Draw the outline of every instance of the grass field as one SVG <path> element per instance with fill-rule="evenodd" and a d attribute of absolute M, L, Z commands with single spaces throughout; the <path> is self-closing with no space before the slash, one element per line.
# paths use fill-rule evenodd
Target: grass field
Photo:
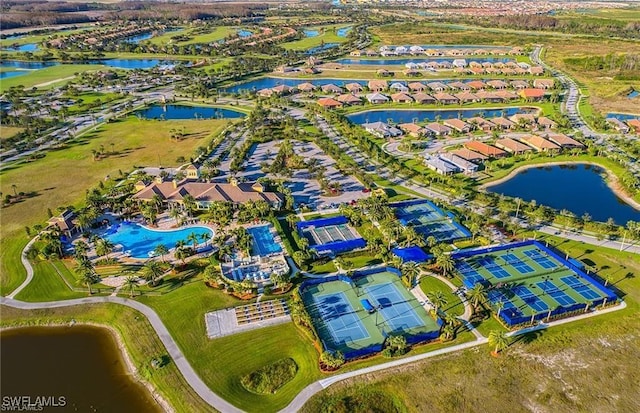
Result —
<path fill-rule="evenodd" d="M 464 307 L 459 297 L 453 293 L 451 289 L 443 282 L 432 276 L 422 276 L 419 282 L 421 290 L 426 293 L 438 291 L 442 292 L 447 300 L 447 304 L 443 306 L 442 310 L 449 314 L 456 316 L 461 316 L 464 312 Z"/>
<path fill-rule="evenodd" d="M 54 66 L 32 71 L 27 74 L 11 78 L 3 79 L 0 83 L 0 92 L 5 91 L 12 87 L 21 85 L 27 88 L 36 87 L 43 88 L 47 88 L 55 86 L 60 86 L 58 80 L 62 81 L 81 72 L 93 70 L 101 70 L 107 67 L 103 65 L 91 65 L 69 64 Z"/>
<path fill-rule="evenodd" d="M 1 126 L 0 127 L 0 141 L 10 138 L 23 131 L 25 129 L 20 127 L 4 126 L 5 125 Z"/>
<path fill-rule="evenodd" d="M 207 339 L 204 322 L 204 313 L 233 305 L 240 302 L 217 290 L 210 289 L 202 283 L 193 283 L 174 292 L 160 297 L 142 297 L 141 301 L 151 306 L 159 313 L 172 335 L 202 378 L 216 393 L 243 409 L 250 411 L 275 411 L 285 406 L 303 387 L 320 377 L 317 360 L 318 355 L 315 349 L 293 324 L 289 323 L 261 329 L 257 332 L 248 332 L 211 340 Z M 277 360 L 288 357 L 292 358 L 300 368 L 295 377 L 272 395 L 260 395 L 249 392 L 241 384 L 242 377 Z"/>
<path fill-rule="evenodd" d="M 173 42 L 170 38 L 179 35 L 187 35 L 192 39 L 184 42 L 176 42 L 175 44 L 182 46 L 185 46 L 198 43 L 208 43 L 220 40 L 231 34 L 235 33 L 237 29 L 233 27 L 222 26 L 214 28 L 214 30 L 208 33 L 192 35 L 193 30 L 184 30 L 169 32 L 159 36 L 151 38 L 149 41 L 154 44 L 161 45 Z"/>
<path fill-rule="evenodd" d="M 640 372 L 636 367 L 640 362 L 640 355 L 636 350 L 640 345 L 640 278 L 626 274 L 640 274 L 640 256 L 549 236 L 543 237 L 574 257 L 595 262 L 602 275 L 613 275 L 612 284 L 626 295 L 627 309 L 589 319 L 574 322 L 523 337 L 513 344 L 498 359 L 489 355 L 490 349 L 486 347 L 453 354 L 417 363 L 398 371 L 378 373 L 335 385 L 316 396 L 303 408 L 302 412 L 330 412 L 336 404 L 359 398 L 368 391 L 377 391 L 395 400 L 397 411 L 417 412 L 430 411 L 456 412 L 465 411 L 525 412 L 636 411 L 640 409 L 636 383 L 640 382 Z M 486 334 L 496 327 L 481 330 Z"/>
<path fill-rule="evenodd" d="M 304 50 L 318 46 L 324 42 L 324 44 L 333 43 L 342 43 L 348 40 L 346 37 L 337 36 L 337 30 L 344 27 L 350 26 L 353 24 L 344 24 L 342 25 L 320 26 L 314 27 L 310 27 L 307 29 L 319 31 L 319 35 L 314 37 L 308 37 L 295 41 L 284 43 L 281 46 L 289 50 Z"/>
<path fill-rule="evenodd" d="M 18 191 L 35 192 L 36 196 L 29 198 L 18 204 L 3 208 L 2 212 L 3 224 L 0 229 L 1 280 L 2 294 L 16 287 L 25 276 L 19 261 L 20 251 L 27 241 L 24 226 L 43 222 L 47 217 L 47 208 L 54 210 L 59 206 L 75 204 L 82 200 L 85 190 L 95 185 L 107 175 L 118 176 L 119 170 L 128 171 L 135 165 L 157 165 L 159 161 L 164 166 L 175 165 L 175 159 L 180 156 L 189 157 L 197 147 L 206 144 L 208 137 L 216 134 L 227 124 L 227 120 L 147 121 L 131 117 L 125 120 L 100 127 L 98 131 L 87 134 L 68 144 L 65 149 L 48 152 L 45 157 L 34 162 L 11 166 L 0 172 L 0 182 L 3 192 L 15 184 Z M 94 162 L 91 150 L 104 145 L 106 151 L 111 151 L 111 143 L 116 154 Z M 169 129 L 184 127 L 189 137 L 180 141 L 171 140 Z M 74 185 L 69 185 L 69 176 L 74 176 Z"/>

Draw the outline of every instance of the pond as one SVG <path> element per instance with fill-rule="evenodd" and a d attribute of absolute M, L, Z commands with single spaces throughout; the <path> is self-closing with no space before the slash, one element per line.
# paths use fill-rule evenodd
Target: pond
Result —
<path fill-rule="evenodd" d="M 627 98 L 632 99 L 640 96 L 640 91 L 636 90 L 633 90 L 627 94 Z"/>
<path fill-rule="evenodd" d="M 336 33 L 338 37 L 347 37 L 348 33 L 354 28 L 351 26 L 346 26 L 348 27 L 344 27 L 337 30 Z"/>
<path fill-rule="evenodd" d="M 310 29 L 306 29 L 302 31 L 306 37 L 316 37 L 319 35 L 319 31 L 318 30 Z"/>
<path fill-rule="evenodd" d="M 253 35 L 253 32 L 250 31 L 245 29 L 239 29 L 237 32 L 238 36 L 242 38 L 244 38 L 249 37 Z"/>
<path fill-rule="evenodd" d="M 325 44 L 310 48 L 305 51 L 305 54 L 311 55 L 312 54 L 321 52 L 339 46 L 339 43 L 325 43 Z"/>
<path fill-rule="evenodd" d="M 50 61 L 44 62 L 19 61 L 15 60 L 4 60 L 0 62 L 0 67 L 7 68 L 30 69 L 36 70 L 61 64 L 58 62 L 54 62 Z"/>
<path fill-rule="evenodd" d="M 100 64 L 105 65 L 111 67 L 125 69 L 150 69 L 162 65 L 174 65 L 179 62 L 172 60 L 149 59 L 105 59 L 101 60 L 94 60 L 86 62 L 89 64 Z"/>
<path fill-rule="evenodd" d="M 175 105 L 163 105 L 157 104 L 135 112 L 136 114 L 148 119 L 163 119 L 168 120 L 191 119 L 232 119 L 244 117 L 244 113 L 230 109 L 210 107 Z"/>
<path fill-rule="evenodd" d="M 640 221 L 640 212 L 619 198 L 606 183 L 604 177 L 605 171 L 600 167 L 587 164 L 566 164 L 551 166 L 541 166 L 523 170 L 506 181 L 487 188 L 488 191 L 522 199 L 528 201 L 535 199 L 539 204 L 543 204 L 558 210 L 565 209 L 570 211 L 580 217 L 585 213 L 589 214 L 593 220 L 605 222 L 612 217 L 617 224 L 625 225 L 628 220 Z"/>
<path fill-rule="evenodd" d="M 511 116 L 518 113 L 535 113 L 538 109 L 527 107 L 510 107 L 506 108 L 487 108 L 465 109 L 453 109 L 443 110 L 423 109 L 401 110 L 403 109 L 371 110 L 350 114 L 345 116 L 353 123 L 360 124 L 375 122 L 381 122 L 402 123 L 420 122 L 450 119 L 464 119 L 479 116 L 489 118 L 503 116 Z"/>
<path fill-rule="evenodd" d="M 151 32 L 147 32 L 149 33 L 145 33 L 129 37 L 123 40 L 126 42 L 133 43 L 138 43 L 152 38 L 154 34 Z"/>
<path fill-rule="evenodd" d="M 146 388 L 127 374 L 126 366 L 115 339 L 106 329 L 94 327 L 76 325 L 72 327 L 33 327 L 14 329 L 3 331 L 0 337 L 2 355 L 1 374 L 3 401 L 3 410 L 9 401 L 6 397 L 29 396 L 34 400 L 37 396 L 52 397 L 58 407 L 45 407 L 42 411 L 152 412 L 162 411 Z M 21 411 L 14 405 L 14 411 Z"/>
<path fill-rule="evenodd" d="M 39 47 L 37 43 L 26 43 L 28 44 L 18 45 L 14 47 L 10 45 L 9 45 L 2 49 L 2 50 L 6 51 L 21 52 L 34 52 L 39 50 Z"/>
<path fill-rule="evenodd" d="M 0 72 L 0 79 L 5 79 L 19 76 L 27 74 L 30 71 L 26 71 L 22 70 L 24 71 L 12 71 Z"/>
<path fill-rule="evenodd" d="M 404 65 L 408 63 L 433 62 L 441 63 L 446 62 L 450 63 L 459 58 L 442 58 L 434 57 L 436 58 L 422 57 L 413 57 L 411 58 L 403 58 L 371 59 L 349 58 L 340 59 L 336 60 L 336 63 L 347 65 Z M 474 61 L 479 63 L 492 62 L 490 63 L 500 62 L 505 63 L 514 60 L 510 58 L 485 58 L 470 57 L 466 58 L 461 58 L 469 62 Z"/>
<path fill-rule="evenodd" d="M 128 222 L 118 223 L 107 229 L 103 236 L 115 245 L 121 245 L 125 254 L 134 258 L 144 259 L 155 256 L 154 249 L 159 245 L 163 245 L 168 249 L 175 248 L 178 241 L 184 241 L 186 245 L 192 245 L 193 242 L 187 238 L 192 234 L 196 234 L 198 238 L 197 243 L 198 246 L 203 246 L 206 241 L 213 236 L 213 231 L 207 227 L 199 226 L 193 226 L 185 227 L 173 230 L 156 230 L 134 223 Z"/>
<path fill-rule="evenodd" d="M 640 113 L 638 114 L 618 113 L 607 113 L 605 118 L 613 118 L 617 119 L 621 121 L 625 121 L 635 119 L 640 119 Z"/>

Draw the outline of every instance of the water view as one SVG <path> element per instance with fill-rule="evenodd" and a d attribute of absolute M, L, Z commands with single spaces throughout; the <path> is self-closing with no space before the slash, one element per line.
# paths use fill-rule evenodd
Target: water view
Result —
<path fill-rule="evenodd" d="M 127 38 L 125 41 L 131 43 L 139 43 L 146 40 L 150 39 L 154 36 L 152 32 L 148 32 L 148 33 L 141 34 Z"/>
<path fill-rule="evenodd" d="M 8 46 L 2 49 L 3 50 L 7 51 L 28 52 L 34 52 L 39 50 L 39 48 L 38 44 L 34 43 L 26 43 L 28 44 L 19 45 L 14 47 L 12 46 Z"/>
<path fill-rule="evenodd" d="M 340 45 L 337 43 L 325 43 L 325 44 L 318 46 L 310 48 L 311 49 L 306 50 L 305 54 L 309 54 L 308 55 L 321 52 L 338 46 Z"/>
<path fill-rule="evenodd" d="M 251 31 L 243 29 L 241 29 L 237 31 L 238 36 L 242 38 L 244 38 L 252 36 L 253 34 Z"/>
<path fill-rule="evenodd" d="M 640 119 L 640 113 L 638 114 L 618 113 L 607 113 L 605 118 L 613 118 L 617 119 L 621 121 L 625 121 L 633 119 Z"/>
<path fill-rule="evenodd" d="M 316 37 L 319 35 L 319 31 L 314 29 L 307 29 L 303 30 L 303 32 L 306 37 Z"/>
<path fill-rule="evenodd" d="M 421 109 L 407 110 L 398 109 L 380 110 L 370 110 L 347 115 L 346 117 L 353 123 L 360 124 L 375 122 L 405 123 L 431 121 L 450 119 L 463 119 L 478 116 L 489 118 L 503 116 L 511 116 L 518 113 L 530 113 L 538 110 L 534 108 L 524 107 L 511 107 L 507 108 L 497 108 L 489 109 L 485 108 L 469 109 L 460 109 L 438 110 Z"/>
<path fill-rule="evenodd" d="M 337 30 L 336 34 L 340 37 L 347 37 L 348 33 L 354 28 L 351 26 L 347 26 L 349 27 L 344 27 Z"/>
<path fill-rule="evenodd" d="M 20 76 L 29 73 L 29 71 L 7 71 L 5 72 L 0 72 L 0 79 L 5 79 Z"/>
<path fill-rule="evenodd" d="M 566 209 L 580 217 L 586 212 L 595 220 L 603 222 L 612 217 L 617 224 L 625 225 L 628 220 L 640 221 L 640 211 L 635 209 L 618 197 L 606 183 L 603 177 L 604 171 L 601 167 L 585 164 L 566 164 L 568 165 L 544 166 L 524 170 L 505 182 L 486 188 L 490 191 L 513 197 L 518 197 L 528 201 L 535 199 L 539 204 L 543 204 L 559 210 Z"/>
<path fill-rule="evenodd" d="M 436 57 L 432 58 L 428 57 L 414 57 L 410 58 L 401 58 L 397 59 L 393 58 L 381 59 L 371 59 L 349 58 L 339 59 L 335 62 L 342 64 L 359 65 L 404 65 L 408 63 L 433 62 L 441 63 L 446 62 L 450 63 L 459 58 L 446 58 Z M 505 63 L 515 60 L 510 58 L 487 58 L 467 57 L 462 59 L 464 59 L 468 62 L 474 61 L 480 63 L 490 62 L 491 63 L 500 62 Z"/>
<path fill-rule="evenodd" d="M 72 327 L 31 327 L 3 331 L 0 337 L 2 355 L 1 376 L 3 396 L 50 396 L 60 403 L 63 399 L 64 406 L 45 408 L 44 411 L 115 412 L 160 412 L 161 410 L 146 388 L 129 375 L 115 339 L 106 329 L 77 325 Z M 3 397 L 3 411 L 5 406 L 5 401 Z"/>
<path fill-rule="evenodd" d="M 173 105 L 161 105 L 157 104 L 136 112 L 137 115 L 149 119 L 158 119 L 162 118 L 167 120 L 188 119 L 227 119 L 240 118 L 246 115 L 241 112 L 229 109 L 212 107 Z"/>
<path fill-rule="evenodd" d="M 51 62 L 53 61 L 41 62 L 20 61 L 14 60 L 2 60 L 0 63 L 0 67 L 6 68 L 30 69 L 35 70 L 40 69 L 48 67 L 55 66 L 61 64 L 58 62 Z"/>

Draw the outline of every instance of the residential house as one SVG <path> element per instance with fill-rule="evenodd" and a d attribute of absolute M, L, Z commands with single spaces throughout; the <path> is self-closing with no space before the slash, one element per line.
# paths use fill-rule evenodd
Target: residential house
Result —
<path fill-rule="evenodd" d="M 476 94 L 469 92 L 463 92 L 453 95 L 458 99 L 460 103 L 469 103 L 476 102 L 480 101 L 480 99 Z"/>
<path fill-rule="evenodd" d="M 312 92 L 316 90 L 316 86 L 311 83 L 307 82 L 303 82 L 305 83 L 298 84 L 296 87 L 299 91 L 304 92 L 308 92 L 306 93 Z"/>
<path fill-rule="evenodd" d="M 436 92 L 440 92 L 444 91 L 448 89 L 448 86 L 445 84 L 441 82 L 430 82 L 426 84 L 432 91 Z"/>
<path fill-rule="evenodd" d="M 439 174 L 444 175 L 449 175 L 454 174 L 460 171 L 458 167 L 438 157 L 428 156 L 425 159 L 425 164 L 429 169 L 433 170 Z"/>
<path fill-rule="evenodd" d="M 486 88 L 487 85 L 483 82 L 479 80 L 475 80 L 467 82 L 467 85 L 473 90 L 478 90 Z"/>
<path fill-rule="evenodd" d="M 448 126 L 457 131 L 461 133 L 467 133 L 471 131 L 472 127 L 471 125 L 459 119 L 448 119 L 444 121 L 444 125 Z"/>
<path fill-rule="evenodd" d="M 362 85 L 356 82 L 352 82 L 345 85 L 345 88 L 348 92 L 353 93 L 361 93 L 364 89 Z"/>
<path fill-rule="evenodd" d="M 489 132 L 495 129 L 496 125 L 491 122 L 490 121 L 480 117 L 473 117 L 467 119 L 467 122 L 479 129 L 485 132 Z"/>
<path fill-rule="evenodd" d="M 409 88 L 404 84 L 400 82 L 393 82 L 389 87 L 390 90 L 398 92 L 405 92 L 405 93 L 409 91 Z"/>
<path fill-rule="evenodd" d="M 481 154 L 487 157 L 494 158 L 498 158 L 507 156 L 507 152 L 503 150 L 487 144 L 479 141 L 469 141 L 464 144 L 464 147 L 470 150 Z"/>
<path fill-rule="evenodd" d="M 512 115 L 509 119 L 514 123 L 517 125 L 524 125 L 522 124 L 528 125 L 535 124 L 536 120 L 534 115 L 530 113 L 519 113 Z"/>
<path fill-rule="evenodd" d="M 523 80 L 514 80 L 510 82 L 512 87 L 515 89 L 520 90 L 525 89 L 529 87 L 529 83 L 527 81 Z"/>
<path fill-rule="evenodd" d="M 626 134 L 630 132 L 630 127 L 625 124 L 619 120 L 615 118 L 607 118 L 606 121 L 607 122 L 617 131 L 621 133 Z"/>
<path fill-rule="evenodd" d="M 345 94 L 343 94 L 336 97 L 336 100 L 344 104 L 349 105 L 358 105 L 363 103 L 361 99 L 359 97 L 349 93 Z"/>
<path fill-rule="evenodd" d="M 452 129 L 449 127 L 436 122 L 432 122 L 432 123 L 427 124 L 424 128 L 427 133 L 437 136 L 446 136 L 451 134 Z"/>
<path fill-rule="evenodd" d="M 350 56 L 355 57 L 359 57 L 363 55 L 363 51 L 361 50 L 355 50 L 350 52 Z"/>
<path fill-rule="evenodd" d="M 381 92 L 387 89 L 388 88 L 388 84 L 386 80 L 370 80 L 368 83 L 368 89 L 373 92 Z"/>
<path fill-rule="evenodd" d="M 503 117 L 496 117 L 492 119 L 491 118 L 491 122 L 501 129 L 504 130 L 514 129 L 517 125 L 509 120 Z"/>
<path fill-rule="evenodd" d="M 322 86 L 321 87 L 321 88 L 324 93 L 328 93 L 339 94 L 343 92 L 343 89 L 334 84 L 327 84 Z"/>
<path fill-rule="evenodd" d="M 439 155 L 439 158 L 457 167 L 465 173 L 468 174 L 472 174 L 478 171 L 478 165 L 452 153 L 446 153 L 446 152 Z"/>
<path fill-rule="evenodd" d="M 533 75 L 539 76 L 544 75 L 545 71 L 543 67 L 539 66 L 533 66 L 528 69 L 528 72 Z"/>
<path fill-rule="evenodd" d="M 466 160 L 477 164 L 482 163 L 488 159 L 488 157 L 477 152 L 464 148 L 455 150 L 451 151 L 451 153 Z"/>
<path fill-rule="evenodd" d="M 320 106 L 331 109 L 336 108 L 342 107 L 343 103 L 334 99 L 329 97 L 324 97 L 326 98 L 319 98 L 317 102 Z"/>
<path fill-rule="evenodd" d="M 395 127 L 387 124 L 383 122 L 374 122 L 372 123 L 368 123 L 362 124 L 362 127 L 370 133 L 376 136 L 383 138 L 391 138 L 401 136 L 403 135 L 403 131 Z"/>
<path fill-rule="evenodd" d="M 370 103 L 375 104 L 381 104 L 386 103 L 389 101 L 389 97 L 383 94 L 379 93 L 371 93 L 366 95 L 366 98 Z"/>
<path fill-rule="evenodd" d="M 407 85 L 409 89 L 413 92 L 423 92 L 427 90 L 427 88 L 423 83 L 419 82 L 412 82 Z"/>
<path fill-rule="evenodd" d="M 497 90 L 506 89 L 508 86 L 508 84 L 502 80 L 498 80 L 490 80 L 486 82 L 487 86 Z"/>
<path fill-rule="evenodd" d="M 500 103 L 504 101 L 504 100 L 498 93 L 486 91 L 485 90 L 481 90 L 476 93 L 476 96 L 479 100 L 490 103 Z"/>
<path fill-rule="evenodd" d="M 517 100 L 520 98 L 517 94 L 507 90 L 498 90 L 494 92 L 494 94 L 500 97 L 505 101 Z"/>
<path fill-rule="evenodd" d="M 376 71 L 376 75 L 378 76 L 385 77 L 392 76 L 392 73 L 389 71 L 385 69 L 379 69 Z"/>
<path fill-rule="evenodd" d="M 537 120 L 537 124 L 541 127 L 545 129 L 552 129 L 557 127 L 557 123 L 554 121 L 546 117 L 542 116 L 539 116 Z"/>
<path fill-rule="evenodd" d="M 519 140 L 534 148 L 539 151 L 544 152 L 558 152 L 561 148 L 560 146 L 548 140 L 536 135 L 527 135 L 519 138 Z"/>
<path fill-rule="evenodd" d="M 418 70 L 414 69 L 407 69 L 403 71 L 404 74 L 409 77 L 417 77 L 421 75 L 421 74 Z"/>
<path fill-rule="evenodd" d="M 413 137 L 419 137 L 423 135 L 425 131 L 424 130 L 420 125 L 413 123 L 405 123 L 397 125 L 399 128 L 409 135 Z"/>
<path fill-rule="evenodd" d="M 566 149 L 582 149 L 586 146 L 576 140 L 569 137 L 561 133 L 550 133 L 545 135 L 546 139 Z"/>
<path fill-rule="evenodd" d="M 409 95 L 408 94 L 403 92 L 399 92 L 391 95 L 391 98 L 394 102 L 399 103 L 411 103 L 413 102 L 413 98 Z"/>
<path fill-rule="evenodd" d="M 185 197 L 190 196 L 195 200 L 198 209 L 207 209 L 214 202 L 221 201 L 230 202 L 235 205 L 244 204 L 250 201 L 264 201 L 270 204 L 274 209 L 280 209 L 284 203 L 284 197 L 281 193 L 267 191 L 263 185 L 257 182 L 253 183 L 239 183 L 235 180 L 230 183 L 221 183 L 199 182 L 186 179 L 181 181 L 154 181 L 136 193 L 132 198 L 142 202 L 154 202 L 158 199 L 170 206 L 178 206 L 183 205 Z"/>
<path fill-rule="evenodd" d="M 397 46 L 394 50 L 396 54 L 400 55 L 407 54 L 409 51 L 408 47 L 404 46 Z"/>
<path fill-rule="evenodd" d="M 454 59 L 452 62 L 452 66 L 455 67 L 465 67 L 467 66 L 467 62 L 466 59 Z"/>
<path fill-rule="evenodd" d="M 269 97 L 273 95 L 274 93 L 274 91 L 270 88 L 264 88 L 257 91 L 257 95 L 263 97 Z"/>
<path fill-rule="evenodd" d="M 640 119 L 631 119 L 626 121 L 627 125 L 637 133 L 639 133 L 640 135 Z"/>
<path fill-rule="evenodd" d="M 554 80 L 552 79 L 535 79 L 533 82 L 533 86 L 534 88 L 545 89 L 552 89 L 554 86 Z"/>
<path fill-rule="evenodd" d="M 59 215 L 51 217 L 47 222 L 47 229 L 51 229 L 56 226 L 63 234 L 69 237 L 79 229 L 82 230 L 76 226 L 75 221 L 76 215 L 74 211 L 67 209 Z"/>
<path fill-rule="evenodd" d="M 434 104 L 437 102 L 435 98 L 427 94 L 423 93 L 416 93 L 413 95 L 413 99 L 414 99 L 416 103 L 423 104 Z"/>
<path fill-rule="evenodd" d="M 524 99 L 529 102 L 534 101 L 542 101 L 546 93 L 545 90 L 532 88 L 526 88 L 528 89 L 523 89 L 519 91 L 519 95 Z"/>
<path fill-rule="evenodd" d="M 290 93 L 293 91 L 293 88 L 289 86 L 285 85 L 279 85 L 272 88 L 273 93 L 280 95 L 282 95 Z"/>
<path fill-rule="evenodd" d="M 414 45 L 409 48 L 409 53 L 413 55 L 422 54 L 424 53 L 424 48 L 418 45 Z"/>
<path fill-rule="evenodd" d="M 503 149 L 513 154 L 517 155 L 532 151 L 531 147 L 523 143 L 511 138 L 506 137 L 498 140 L 493 144 L 497 147 Z"/>
<path fill-rule="evenodd" d="M 471 87 L 467 84 L 463 82 L 458 81 L 454 81 L 447 84 L 449 88 L 454 90 L 469 91 L 471 90 Z"/>
<path fill-rule="evenodd" d="M 459 103 L 459 102 L 458 98 L 450 94 L 441 92 L 442 93 L 437 93 L 432 96 L 441 104 L 455 104 Z"/>

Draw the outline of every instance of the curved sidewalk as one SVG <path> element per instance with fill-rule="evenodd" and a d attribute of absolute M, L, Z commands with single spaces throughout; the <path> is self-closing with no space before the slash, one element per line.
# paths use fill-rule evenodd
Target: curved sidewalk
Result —
<path fill-rule="evenodd" d="M 147 318 L 178 368 L 185 379 L 198 395 L 211 406 L 220 411 L 233 413 L 243 412 L 216 394 L 202 381 L 188 361 L 155 311 L 149 307 L 139 302 L 125 298 L 108 296 L 106 297 L 91 297 L 61 301 L 29 303 L 6 297 L 0 297 L 0 304 L 15 308 L 26 310 L 48 309 L 90 304 L 109 303 L 124 305 L 139 311 Z"/>

